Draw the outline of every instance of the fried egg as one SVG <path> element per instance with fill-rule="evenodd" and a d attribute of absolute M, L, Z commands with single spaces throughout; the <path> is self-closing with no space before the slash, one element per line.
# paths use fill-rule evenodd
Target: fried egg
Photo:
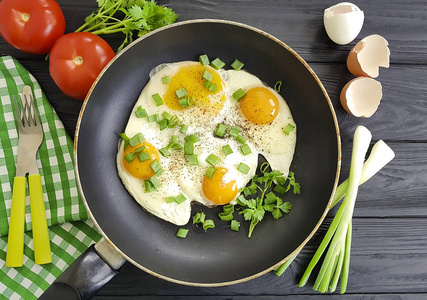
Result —
<path fill-rule="evenodd" d="M 229 106 L 228 111 L 224 116 L 226 124 L 234 125 L 242 129 L 242 134 L 254 144 L 254 148 L 266 158 L 272 168 L 280 171 L 286 175 L 288 175 L 293 156 L 296 143 L 296 128 L 287 134 L 283 132 L 288 124 L 296 127 L 290 110 L 283 97 L 273 89 L 267 86 L 256 76 L 242 70 L 228 70 L 228 77 L 227 86 L 230 95 L 240 88 L 247 94 L 239 101 L 228 101 Z"/>
<path fill-rule="evenodd" d="M 262 154 L 273 167 L 287 174 L 292 159 L 296 141 L 296 129 L 286 136 L 283 131 L 287 124 L 296 126 L 286 102 L 278 93 L 264 85 L 257 77 L 244 71 L 218 70 L 198 62 L 179 62 L 160 65 L 151 72 L 149 81 L 141 93 L 133 109 L 124 132 L 131 141 L 120 140 L 117 158 L 118 173 L 126 189 L 144 209 L 156 216 L 177 225 L 185 225 L 191 217 L 191 204 L 196 203 L 210 207 L 235 202 L 241 188 L 245 186 L 255 174 L 258 163 L 258 155 Z M 215 135 L 218 124 L 239 127 L 241 140 L 234 138 L 227 133 L 222 137 Z M 246 96 L 238 102 L 232 96 L 233 92 L 240 88 L 246 92 Z M 248 167 L 244 173 L 240 168 L 240 164 Z M 179 196 L 180 201 L 171 201 Z"/>

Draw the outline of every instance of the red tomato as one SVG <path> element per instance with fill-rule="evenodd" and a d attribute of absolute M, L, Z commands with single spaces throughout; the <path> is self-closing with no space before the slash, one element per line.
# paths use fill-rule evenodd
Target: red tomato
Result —
<path fill-rule="evenodd" d="M 49 52 L 56 40 L 64 34 L 65 28 L 65 19 L 61 9 L 55 0 L 2 0 L 0 3 L 0 33 L 6 42 L 18 49 L 24 52 L 35 54 L 45 54 Z"/>
<path fill-rule="evenodd" d="M 51 76 L 59 88 L 67 95 L 75 99 L 84 100 L 94 81 L 102 70 L 115 55 L 115 53 L 108 43 L 101 38 L 91 33 L 85 32 L 67 34 L 58 39 L 52 48 L 49 57 L 49 71 Z"/>

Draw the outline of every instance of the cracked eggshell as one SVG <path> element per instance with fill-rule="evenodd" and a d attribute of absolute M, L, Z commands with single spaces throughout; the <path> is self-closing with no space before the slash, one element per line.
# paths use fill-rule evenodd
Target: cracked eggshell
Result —
<path fill-rule="evenodd" d="M 390 51 L 388 47 L 388 41 L 380 35 L 375 34 L 364 38 L 356 44 L 350 52 L 347 59 L 347 68 L 354 76 L 366 76 L 374 78 L 378 77 L 379 73 L 379 67 L 389 68 L 389 61 Z"/>
<path fill-rule="evenodd" d="M 352 80 L 345 85 L 340 94 L 340 100 L 342 105 L 347 112 L 356 117 L 360 117 L 367 118 L 373 115 L 376 111 L 380 103 L 382 96 L 382 86 L 380 82 L 376 80 L 369 77 L 357 77 Z"/>
<path fill-rule="evenodd" d="M 328 8 L 324 10 L 324 26 L 327 33 L 330 39 L 337 44 L 344 45 L 349 43 L 355 39 L 361 30 L 364 20 L 364 12 L 360 10 L 357 6 L 351 3 L 347 2 L 342 2 Z"/>

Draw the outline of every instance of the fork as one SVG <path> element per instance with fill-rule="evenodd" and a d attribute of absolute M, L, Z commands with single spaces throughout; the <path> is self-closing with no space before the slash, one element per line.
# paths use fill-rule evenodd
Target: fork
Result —
<path fill-rule="evenodd" d="M 16 167 L 16 174 L 14 180 L 10 221 L 8 239 L 8 244 L 6 260 L 6 266 L 11 267 L 20 267 L 23 263 L 23 253 L 24 237 L 25 215 L 26 176 L 28 174 L 33 237 L 35 262 L 39 265 L 52 262 L 49 237 L 48 233 L 45 209 L 41 180 L 36 161 L 36 154 L 43 140 L 43 132 L 34 103 L 31 87 L 25 85 L 22 95 L 20 95 L 21 113 L 19 111 L 18 105 L 15 96 L 13 96 L 19 135 L 18 155 Z"/>

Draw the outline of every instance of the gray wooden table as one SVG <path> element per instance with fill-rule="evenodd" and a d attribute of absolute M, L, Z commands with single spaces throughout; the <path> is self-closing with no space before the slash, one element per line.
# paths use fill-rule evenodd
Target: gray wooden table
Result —
<path fill-rule="evenodd" d="M 200 288 L 177 285 L 151 276 L 128 263 L 123 266 L 119 275 L 106 285 L 94 299 L 269 299 L 427 299 L 427 85 L 427 1 L 359 1 L 355 2 L 365 13 L 365 23 L 357 39 L 349 45 L 339 46 L 329 40 L 323 26 L 323 10 L 338 2 L 330 1 L 301 0 L 287 1 L 259 0 L 255 1 L 231 0 L 227 1 L 182 0 L 157 2 L 169 6 L 180 15 L 179 20 L 206 18 L 224 19 L 245 23 L 261 29 L 277 37 L 296 51 L 306 60 L 322 81 L 334 105 L 340 126 L 343 149 L 341 180 L 348 177 L 353 132 L 357 125 L 364 125 L 373 133 L 373 142 L 384 139 L 396 153 L 396 158 L 372 179 L 360 188 L 354 214 L 352 248 L 348 289 L 346 295 L 332 294 L 321 295 L 311 289 L 314 282 L 313 277 L 305 288 L 299 288 L 297 284 L 333 217 L 335 210 L 331 212 L 318 232 L 283 276 L 279 277 L 271 273 L 248 282 L 228 287 L 210 288 Z M 345 61 L 350 50 L 358 40 L 372 34 L 380 34 L 388 40 L 391 53 L 391 64 L 389 69 L 381 69 L 378 80 L 382 83 L 384 97 L 378 110 L 371 118 L 361 119 L 353 117 L 346 113 L 339 103 L 339 94 L 343 86 L 353 77 L 346 68 Z M 22 53 L 13 48 L 0 39 L 0 53 L 14 56 L 36 77 L 72 137 L 82 102 L 67 97 L 57 88 L 50 77 L 44 57 Z M 85 17 L 96 8 L 96 0 L 58 0 L 67 21 L 66 32 L 72 32 L 82 24 Z M 121 35 L 104 37 L 115 49 L 120 43 Z"/>

